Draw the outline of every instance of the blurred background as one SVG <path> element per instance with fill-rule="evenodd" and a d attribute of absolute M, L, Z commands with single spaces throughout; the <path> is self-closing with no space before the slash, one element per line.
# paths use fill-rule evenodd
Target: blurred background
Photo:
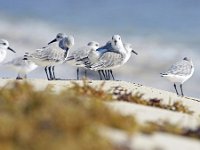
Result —
<path fill-rule="evenodd" d="M 0 38 L 6 39 L 10 42 L 10 46 L 18 52 L 15 54 L 8 52 L 5 62 L 17 56 L 21 56 L 26 51 L 30 52 L 36 49 L 44 46 L 55 37 L 58 32 L 63 32 L 75 36 L 75 45 L 72 50 L 76 50 L 77 48 L 86 45 L 89 41 L 96 40 L 102 45 L 111 39 L 112 35 L 117 34 L 121 35 L 123 42 L 127 42 L 132 43 L 134 50 L 138 52 L 138 56 L 133 55 L 130 59 L 128 63 L 114 71 L 117 80 L 123 80 L 138 83 L 157 88 L 174 92 L 173 85 L 165 79 L 160 77 L 159 73 L 167 70 L 172 64 L 182 59 L 186 56 L 191 57 L 196 68 L 195 72 L 192 78 L 183 85 L 184 91 L 186 96 L 200 97 L 199 90 L 199 85 L 200 59 L 199 61 L 200 47 L 200 1 L 194 0 L 150 0 L 106 0 L 102 1 L 86 0 L 83 1 L 79 0 L 36 0 L 32 1 L 22 0 L 0 0 Z M 66 64 L 56 67 L 56 76 L 61 78 L 72 79 L 76 79 L 76 68 Z M 43 68 L 39 68 L 28 75 L 31 78 L 46 78 Z M 1 66 L 0 77 L 16 77 L 13 72 Z M 93 73 L 91 79 L 98 79 L 97 74 Z"/>

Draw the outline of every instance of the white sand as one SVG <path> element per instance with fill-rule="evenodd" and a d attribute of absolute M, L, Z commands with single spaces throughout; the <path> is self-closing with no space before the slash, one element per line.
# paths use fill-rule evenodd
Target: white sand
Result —
<path fill-rule="evenodd" d="M 148 100 L 148 99 L 155 98 L 162 99 L 164 103 L 168 103 L 173 102 L 178 100 L 183 102 L 184 105 L 188 106 L 190 110 L 194 111 L 194 115 L 183 114 L 185 113 L 174 112 L 167 110 L 147 106 L 139 105 L 133 103 L 123 102 L 110 102 L 106 104 L 113 109 L 118 111 L 124 115 L 134 115 L 139 122 L 143 123 L 146 121 L 153 121 L 166 120 L 172 123 L 178 124 L 183 127 L 188 127 L 193 128 L 200 125 L 200 100 L 195 98 L 181 97 L 177 96 L 173 93 L 141 85 L 122 81 L 106 81 L 105 84 L 104 89 L 107 90 L 112 88 L 118 86 L 125 88 L 134 93 L 140 93 L 144 94 L 144 98 Z M 128 139 L 128 146 L 142 150 L 149 150 L 157 148 L 161 148 L 165 150 L 172 150 L 176 149 L 187 150 L 200 150 L 200 141 L 190 138 L 161 133 L 157 133 L 151 136 L 143 135 L 139 135 L 132 137 L 127 138 L 126 134 L 116 131 L 114 131 L 110 137 L 116 137 L 112 140 L 117 143 L 124 142 Z M 53 86 L 55 91 L 58 92 L 64 88 L 72 85 L 70 81 L 50 81 L 38 79 L 33 79 L 29 80 L 26 80 L 35 86 L 37 90 L 41 90 L 48 86 Z M 0 86 L 3 86 L 10 82 L 14 81 L 11 79 L 0 79 Z M 98 87 L 103 81 L 89 81 L 90 86 Z M 81 81 L 73 81 L 80 84 L 84 83 Z M 110 133 L 109 131 L 104 133 Z M 16 81 L 19 82 L 24 82 L 22 81 Z"/>
<path fill-rule="evenodd" d="M 113 143 L 127 147 L 130 149 L 137 150 L 179 150 L 177 149 L 184 150 L 199 150 L 200 148 L 200 142 L 197 140 L 190 139 L 183 137 L 172 135 L 164 133 L 156 133 L 152 135 L 137 134 L 133 136 L 128 135 L 125 133 L 118 130 L 106 129 L 103 131 L 102 131 L 104 134 L 105 135 L 111 139 Z"/>

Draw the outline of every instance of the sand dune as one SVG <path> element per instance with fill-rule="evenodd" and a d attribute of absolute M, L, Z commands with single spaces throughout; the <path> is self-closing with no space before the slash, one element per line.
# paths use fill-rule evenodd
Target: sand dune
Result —
<path fill-rule="evenodd" d="M 189 97 L 180 97 L 173 93 L 153 88 L 144 86 L 139 84 L 126 82 L 122 81 L 106 81 L 104 87 L 103 85 L 104 90 L 109 90 L 117 86 L 127 89 L 134 93 L 140 93 L 144 94 L 143 98 L 148 100 L 152 98 L 162 99 L 164 104 L 165 103 L 167 104 L 176 101 L 180 101 L 191 110 L 195 112 L 191 115 L 162 109 L 148 106 L 140 105 L 128 102 L 119 101 L 109 102 L 105 102 L 110 108 L 118 111 L 124 115 L 134 115 L 139 122 L 144 123 L 147 121 L 157 122 L 161 120 L 163 121 L 167 121 L 171 123 L 179 125 L 181 127 L 185 127 L 194 128 L 200 125 L 200 99 L 193 98 Z M 151 136 L 142 134 L 134 135 L 136 136 L 131 137 L 120 131 L 110 130 L 106 130 L 106 136 L 110 137 L 113 142 L 118 143 L 124 143 L 131 148 L 139 149 L 143 150 L 156 149 L 172 150 L 180 148 L 180 149 L 185 150 L 191 149 L 194 150 L 200 150 L 200 142 L 197 140 L 185 137 L 177 136 L 166 133 L 161 133 L 159 132 Z M 37 90 L 42 90 L 48 86 L 52 86 L 54 91 L 58 92 L 67 87 L 72 86 L 72 81 L 83 85 L 83 81 L 68 80 L 58 81 L 50 81 L 39 79 L 29 79 L 28 82 L 34 85 Z M 94 87 L 98 87 L 104 81 L 96 81 L 92 80 L 87 83 Z M 6 85 L 8 83 L 14 81 L 11 79 L 1 79 L 0 84 L 1 87 Z M 20 82 L 25 82 L 23 81 L 17 81 Z"/>

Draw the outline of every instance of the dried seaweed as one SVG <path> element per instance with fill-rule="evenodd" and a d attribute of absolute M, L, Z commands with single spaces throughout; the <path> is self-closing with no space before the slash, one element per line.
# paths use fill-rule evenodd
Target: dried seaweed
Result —
<path fill-rule="evenodd" d="M 164 104 L 162 99 L 158 99 L 156 98 L 147 100 L 143 98 L 143 94 L 138 93 L 134 94 L 126 89 L 125 89 L 121 87 L 117 86 L 118 87 L 114 87 L 113 91 L 113 95 L 114 95 L 116 100 L 121 101 L 123 101 L 130 102 L 147 106 L 157 107 L 163 109 L 169 110 L 171 111 L 180 112 L 184 113 L 191 114 L 193 113 L 187 106 L 183 105 L 181 101 L 177 101 L 172 103 L 173 104 Z"/>
<path fill-rule="evenodd" d="M 152 134 L 150 133 L 158 132 L 162 132 L 170 134 L 178 135 L 192 138 L 200 139 L 200 125 L 197 127 L 193 129 L 184 127 L 179 127 L 181 126 L 177 124 L 173 124 L 167 121 L 163 121 L 153 122 L 149 121 L 144 125 L 140 127 L 142 128 L 140 128 L 143 133 Z"/>
<path fill-rule="evenodd" d="M 72 87 L 71 87 L 67 90 L 70 90 L 76 94 L 82 95 L 84 98 L 85 96 L 93 98 L 97 100 L 107 101 L 111 101 L 113 100 L 113 96 L 112 93 L 110 93 L 106 91 L 103 89 L 105 82 L 102 82 L 99 86 L 95 87 L 93 87 L 89 85 L 87 80 L 83 80 L 83 84 L 82 85 L 78 84 L 80 83 L 72 82 Z"/>
<path fill-rule="evenodd" d="M 109 110 L 100 99 L 100 101 L 96 100 L 96 96 L 99 96 L 98 99 L 108 97 L 103 95 L 102 91 L 94 90 L 85 86 L 81 88 L 77 86 L 64 90 L 58 94 L 54 93 L 50 88 L 40 91 L 36 91 L 33 87 L 27 83 L 21 83 L 15 82 L 3 88 L 0 88 L 0 148 L 6 150 L 17 150 L 21 149 L 34 150 L 42 150 L 46 149 L 51 150 L 63 150 L 61 149 L 80 150 L 84 149 L 91 150 L 113 150 L 113 145 L 105 137 L 101 137 L 98 133 L 100 127 L 105 126 L 120 129 L 129 132 L 134 132 L 138 126 L 134 118 L 129 116 L 123 116 L 116 112 Z M 93 92 L 95 92 L 95 96 L 92 96 Z"/>
<path fill-rule="evenodd" d="M 131 134 L 138 132 L 147 133 L 164 132 L 177 135 L 190 137 L 200 139 L 200 127 L 195 129 L 185 128 L 166 122 L 150 122 L 143 124 L 138 123 L 133 116 L 123 116 L 116 112 L 111 110 L 102 103 L 102 101 L 109 100 L 122 100 L 150 106 L 159 107 L 163 108 L 162 100 L 154 99 L 147 101 L 143 99 L 141 94 L 137 94 L 134 96 L 130 93 L 126 91 L 120 94 L 116 90 L 114 94 L 112 94 L 103 90 L 103 85 L 94 88 L 88 85 L 88 84 L 85 80 L 82 85 L 74 83 L 72 87 L 65 89 L 59 93 L 52 92 L 51 88 L 47 88 L 41 91 L 37 91 L 29 84 L 25 82 L 24 83 L 14 82 L 0 89 L 0 148 L 6 150 L 17 150 L 21 149 L 38 150 L 48 149 L 49 150 L 60 150 L 64 149 L 77 150 L 87 149 L 88 150 L 104 150 L 102 149 L 111 150 L 116 149 L 116 147 L 110 143 L 108 139 L 99 135 L 99 129 L 103 126 L 119 129 Z M 183 110 L 183 106 L 176 103 L 168 108 L 165 105 L 164 109 L 176 111 Z"/>

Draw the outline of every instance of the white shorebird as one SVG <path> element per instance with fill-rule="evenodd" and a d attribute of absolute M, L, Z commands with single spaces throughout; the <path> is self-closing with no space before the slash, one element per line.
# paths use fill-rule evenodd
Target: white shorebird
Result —
<path fill-rule="evenodd" d="M 129 59 L 131 55 L 131 52 L 135 53 L 137 56 L 137 53 L 131 48 L 131 44 L 123 44 L 120 36 L 118 35 L 114 35 L 112 38 L 112 40 L 106 43 L 106 45 L 99 48 L 95 51 L 91 51 L 88 56 L 89 61 L 86 63 L 86 67 L 90 68 L 92 70 L 98 71 L 101 77 L 102 70 L 106 70 L 111 73 L 112 76 L 114 80 L 114 77 L 112 71 L 112 69 L 118 68 L 119 67 L 126 63 Z M 103 74 L 104 76 L 106 75 L 104 74 Z"/>
<path fill-rule="evenodd" d="M 192 60 L 186 57 L 184 59 L 172 65 L 167 72 L 163 73 L 160 74 L 162 75 L 160 76 L 165 77 L 169 80 L 174 83 L 174 87 L 176 91 L 177 95 L 179 95 L 179 94 L 176 87 L 176 83 L 179 83 L 180 85 L 181 92 L 182 96 L 184 96 L 182 87 L 183 83 L 189 79 L 193 74 L 194 72 L 194 68 Z"/>
<path fill-rule="evenodd" d="M 9 47 L 9 45 L 8 41 L 4 39 L 0 39 L 0 64 L 3 60 L 4 62 L 4 58 L 5 59 L 7 54 L 7 50 L 9 50 L 15 53 L 17 52 L 15 51 Z"/>
<path fill-rule="evenodd" d="M 50 42 L 49 42 L 47 46 L 37 50 L 34 53 L 25 55 L 25 59 L 28 59 L 32 61 L 37 65 L 40 66 L 45 67 L 45 70 L 47 77 L 48 80 L 53 80 L 57 78 L 55 78 L 54 67 L 55 65 L 62 64 L 65 60 L 66 59 L 68 54 L 68 50 L 74 45 L 74 40 L 73 36 L 67 36 L 67 35 L 62 33 L 58 33 L 55 39 Z M 49 75 L 48 73 L 49 70 Z"/>
<path fill-rule="evenodd" d="M 138 53 L 133 50 L 132 45 L 133 44 L 128 43 L 124 43 L 123 45 L 126 51 L 126 53 L 125 57 L 122 58 L 121 56 L 118 60 L 118 62 L 117 60 L 113 66 L 113 68 L 119 67 L 123 65 L 129 60 L 131 56 L 131 52 L 136 55 L 138 55 Z M 110 80 L 110 73 L 113 79 L 114 80 L 115 80 L 113 74 L 112 69 L 108 70 L 106 70 L 108 69 L 104 70 L 104 73 L 106 77 L 105 79 L 108 80 Z"/>
<path fill-rule="evenodd" d="M 67 57 L 66 61 L 73 65 L 77 67 L 77 78 L 79 81 L 79 67 L 84 67 L 84 65 L 85 67 L 84 62 L 82 62 L 84 59 L 85 57 L 86 59 L 91 51 L 96 51 L 97 48 L 99 48 L 99 43 L 95 41 L 92 41 L 88 43 L 87 46 L 82 46 L 84 47 L 79 48 L 71 53 L 69 57 Z M 85 70 L 85 77 L 87 73 L 87 70 Z"/>
<path fill-rule="evenodd" d="M 8 67 L 9 69 L 14 70 L 18 74 L 16 79 L 20 79 L 27 78 L 27 74 L 34 70 L 38 67 L 36 64 L 29 60 L 24 60 L 24 57 L 19 57 L 15 58 L 12 60 L 5 63 L 4 62 L 4 67 Z"/>

